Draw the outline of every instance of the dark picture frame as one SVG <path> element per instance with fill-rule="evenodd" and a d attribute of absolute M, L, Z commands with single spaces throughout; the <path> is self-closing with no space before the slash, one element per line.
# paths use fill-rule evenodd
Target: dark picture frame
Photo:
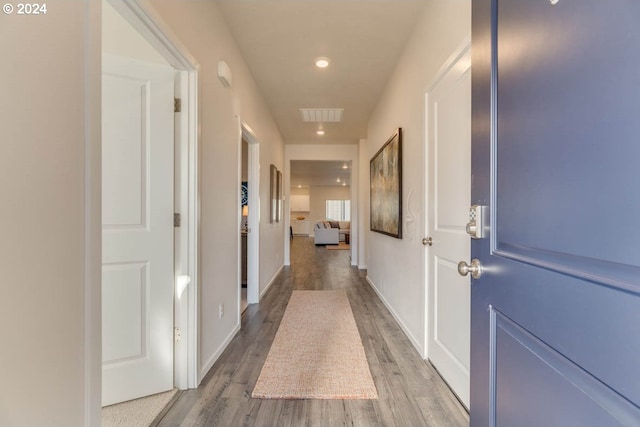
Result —
<path fill-rule="evenodd" d="M 402 129 L 398 128 L 373 157 L 370 161 L 370 230 L 400 239 L 402 239 Z"/>

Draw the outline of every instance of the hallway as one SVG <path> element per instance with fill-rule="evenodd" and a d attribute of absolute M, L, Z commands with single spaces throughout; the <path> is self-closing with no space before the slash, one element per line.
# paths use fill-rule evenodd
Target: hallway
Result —
<path fill-rule="evenodd" d="M 468 415 L 431 366 L 421 358 L 391 315 L 367 283 L 364 272 L 350 266 L 349 251 L 342 250 L 330 251 L 323 246 L 315 247 L 312 239 L 297 236 L 291 243 L 291 266 L 284 269 L 258 305 L 250 305 L 242 316 L 242 328 L 213 367 L 198 389 L 185 391 L 162 420 L 157 425 L 161 427 L 178 426 L 327 426 L 349 425 L 360 426 L 468 426 Z M 291 291 L 297 290 L 346 289 L 379 395 L 379 400 L 262 400 L 249 397 L 259 374 L 286 307 Z"/>

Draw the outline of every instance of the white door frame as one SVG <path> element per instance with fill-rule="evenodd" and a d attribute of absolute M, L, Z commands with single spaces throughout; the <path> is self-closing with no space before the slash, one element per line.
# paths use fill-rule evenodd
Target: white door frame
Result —
<path fill-rule="evenodd" d="M 351 161 L 350 191 L 351 209 L 351 232 L 350 236 L 351 246 L 351 266 L 358 266 L 359 240 L 359 195 L 360 176 L 359 167 L 359 145 L 310 145 L 304 144 L 298 145 L 290 144 L 285 147 L 285 157 L 284 186 L 283 191 L 285 200 L 283 208 L 284 228 L 284 265 L 290 265 L 290 240 L 289 235 L 290 225 L 290 209 L 291 161 L 302 160 L 308 160 Z M 315 226 L 311 223 L 310 227 Z"/>
<path fill-rule="evenodd" d="M 181 215 L 181 226 L 176 231 L 175 250 L 176 256 L 175 311 L 174 326 L 180 330 L 181 340 L 175 344 L 175 370 L 174 385 L 181 389 L 198 387 L 198 288 L 199 284 L 198 245 L 200 209 L 198 195 L 198 167 L 199 163 L 198 144 L 199 137 L 198 126 L 198 74 L 200 66 L 147 0 L 107 0 L 122 17 L 172 66 L 178 71 L 179 75 L 176 84 L 176 92 L 183 102 L 180 117 L 176 122 L 179 127 L 176 144 L 175 179 L 176 192 L 175 207 Z"/>
<path fill-rule="evenodd" d="M 249 193 L 248 198 L 249 214 L 247 220 L 247 226 L 248 230 L 247 239 L 247 304 L 253 304 L 258 303 L 260 298 L 259 277 L 260 202 L 260 145 L 249 125 L 238 118 L 240 129 L 238 146 L 241 151 L 243 138 L 247 143 L 248 155 L 248 177 Z M 238 324 L 240 324 L 241 311 L 240 306 L 240 286 L 238 286 Z M 239 272 L 238 270 L 238 285 L 241 281 L 241 255 L 239 252 L 238 257 Z M 241 218 L 241 203 L 238 203 L 238 218 Z M 241 177 L 239 173 L 237 188 L 240 188 L 241 182 Z M 238 247 L 241 248 L 240 235 L 238 232 Z"/>

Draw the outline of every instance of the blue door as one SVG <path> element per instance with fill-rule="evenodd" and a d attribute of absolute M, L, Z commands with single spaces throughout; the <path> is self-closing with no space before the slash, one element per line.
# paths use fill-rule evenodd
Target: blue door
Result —
<path fill-rule="evenodd" d="M 640 0 L 473 0 L 472 204 L 489 206 L 488 237 L 472 241 L 472 256 L 482 263 L 482 276 L 472 280 L 471 349 L 471 426 L 589 427 L 640 426 Z"/>

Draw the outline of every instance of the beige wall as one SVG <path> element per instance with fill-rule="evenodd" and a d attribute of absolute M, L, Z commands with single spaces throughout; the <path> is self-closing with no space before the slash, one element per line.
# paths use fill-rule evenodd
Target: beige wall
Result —
<path fill-rule="evenodd" d="M 349 186 L 315 186 L 310 188 L 310 207 L 309 220 L 312 228 L 316 221 L 326 219 L 326 200 L 351 200 L 351 191 Z"/>
<path fill-rule="evenodd" d="M 399 126 L 403 128 L 403 220 L 404 236 L 401 240 L 367 230 L 367 255 L 368 277 L 418 349 L 423 353 L 425 344 L 425 288 L 422 276 L 423 251 L 421 241 L 424 230 L 424 135 L 425 93 L 432 84 L 441 66 L 465 38 L 470 38 L 471 24 L 471 0 L 461 1 L 436 1 L 428 3 L 369 122 L 367 143 L 360 146 L 367 153 L 362 157 L 370 159 Z M 361 182 L 360 194 L 368 194 L 368 174 L 366 182 Z M 408 223 L 404 221 L 411 212 L 416 222 Z"/>
<path fill-rule="evenodd" d="M 239 326 L 238 299 L 239 273 L 239 225 L 241 162 L 239 124 L 238 117 L 252 129 L 260 145 L 260 200 L 269 201 L 269 165 L 274 164 L 279 170 L 284 170 L 284 148 L 281 136 L 243 58 L 238 50 L 215 1 L 154 1 L 153 5 L 168 25 L 199 63 L 199 94 L 201 135 L 200 140 L 201 245 L 200 336 L 201 341 L 200 364 L 200 376 L 205 374 Z M 283 264 L 284 222 L 269 224 L 269 204 L 262 202 L 260 216 L 260 289 L 264 290 Z M 233 74 L 233 87 L 224 88 L 217 77 L 218 60 L 225 60 Z M 222 320 L 218 318 L 218 304 L 225 304 L 225 314 Z"/>
<path fill-rule="evenodd" d="M 23 16 L 0 14 L 0 50 L 3 64 L 0 69 L 0 192 L 3 201 L 0 211 L 0 223 L 4 225 L 0 242 L 0 270 L 3 274 L 0 290 L 0 321 L 2 325 L 0 359 L 0 426 L 61 426 L 99 425 L 100 371 L 100 335 L 92 332 L 99 328 L 100 228 L 100 200 L 92 196 L 99 195 L 100 175 L 99 157 L 100 25 L 100 2 L 63 1 L 50 3 L 47 16 Z"/>
<path fill-rule="evenodd" d="M 310 194 L 310 190 L 309 187 L 298 188 L 296 187 L 291 187 L 290 190 L 290 195 L 308 195 Z"/>

